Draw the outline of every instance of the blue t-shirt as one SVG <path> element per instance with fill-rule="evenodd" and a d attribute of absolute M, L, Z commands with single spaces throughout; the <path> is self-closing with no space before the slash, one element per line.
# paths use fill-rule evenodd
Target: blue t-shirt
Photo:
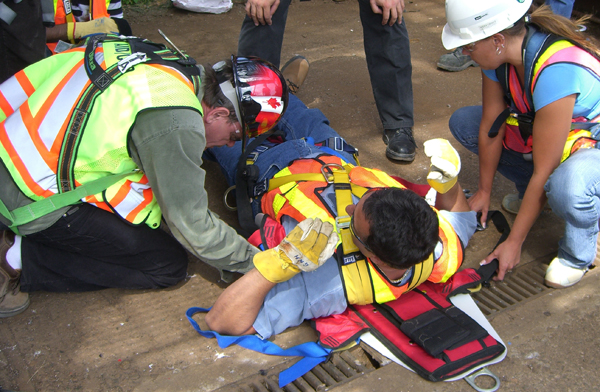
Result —
<path fill-rule="evenodd" d="M 533 103 L 536 111 L 549 104 L 572 94 L 577 94 L 573 117 L 577 117 L 581 116 L 589 118 L 593 118 L 600 115 L 600 79 L 592 72 L 586 68 L 574 64 L 566 63 L 555 63 L 544 68 L 538 78 L 533 94 Z M 495 70 L 483 70 L 483 73 L 490 79 L 497 82 L 499 81 L 495 74 Z"/>

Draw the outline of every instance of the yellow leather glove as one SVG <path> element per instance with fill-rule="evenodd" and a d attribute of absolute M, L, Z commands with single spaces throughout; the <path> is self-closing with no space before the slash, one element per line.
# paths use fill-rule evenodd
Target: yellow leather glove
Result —
<path fill-rule="evenodd" d="M 254 265 L 261 274 L 270 282 L 277 283 L 286 281 L 301 271 L 312 271 L 320 266 L 334 254 L 338 240 L 338 236 L 331 223 L 322 221 L 318 218 L 314 219 L 308 218 L 297 225 L 282 241 L 277 247 L 256 254 L 253 259 Z"/>
<path fill-rule="evenodd" d="M 73 34 L 74 38 L 79 39 L 86 36 L 94 34 L 105 33 L 114 33 L 118 34 L 119 32 L 118 26 L 114 20 L 108 17 L 104 17 L 96 19 L 86 22 L 76 22 Z"/>
<path fill-rule="evenodd" d="M 424 149 L 425 155 L 431 158 L 431 163 L 429 172 L 427 178 L 428 184 L 439 193 L 443 194 L 450 190 L 457 182 L 457 177 L 461 168 L 461 163 L 459 154 L 446 139 L 437 138 L 429 140 L 424 143 Z"/>

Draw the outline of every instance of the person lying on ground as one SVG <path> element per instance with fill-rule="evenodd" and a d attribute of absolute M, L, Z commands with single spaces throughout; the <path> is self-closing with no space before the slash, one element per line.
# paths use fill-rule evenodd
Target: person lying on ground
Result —
<path fill-rule="evenodd" d="M 342 138 L 328 125 L 328 121 L 319 110 L 306 108 L 296 97 L 290 96 L 288 111 L 278 126 L 285 134 L 285 142 L 270 144 L 257 153 L 254 164 L 260 168 L 259 184 L 269 179 L 268 191 L 261 195 L 253 194 L 254 212 L 265 214 L 282 225 L 289 234 L 304 218 L 314 218 L 315 225 L 333 225 L 348 242 L 338 247 L 337 254 L 309 272 L 286 267 L 270 256 L 280 251 L 278 246 L 254 258 L 255 267 L 228 287 L 219 297 L 205 319 L 210 329 L 223 334 L 238 335 L 258 333 L 264 339 L 310 319 L 341 313 L 351 304 L 363 304 L 393 300 L 426 279 L 435 282 L 444 282 L 457 271 L 463 261 L 463 250 L 476 228 L 476 214 L 469 209 L 466 199 L 457 181 L 461 158 L 447 140 L 435 139 L 425 143 L 425 153 L 433 159 L 428 181 L 437 191 L 435 209 L 413 191 L 405 188 L 397 180 L 381 171 L 358 166 Z M 207 152 L 220 163 L 230 182 L 235 176 L 235 162 L 239 159 L 240 145 L 230 149 L 212 149 Z M 286 176 L 302 173 L 323 174 L 321 179 L 287 181 Z M 347 172 L 351 186 L 334 183 L 328 176 Z M 333 139 L 340 148 L 335 151 L 321 144 Z M 349 201 L 347 205 L 337 206 L 341 198 Z M 339 194 L 341 188 L 350 193 Z"/>

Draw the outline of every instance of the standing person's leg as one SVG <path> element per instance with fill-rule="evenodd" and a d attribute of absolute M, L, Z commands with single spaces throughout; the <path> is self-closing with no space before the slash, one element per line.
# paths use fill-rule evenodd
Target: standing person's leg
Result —
<path fill-rule="evenodd" d="M 581 149 L 572 155 L 560 165 L 552 174 L 546 184 L 545 188 L 549 203 L 554 213 L 565 220 L 565 230 L 563 238 L 559 242 L 558 256 L 551 263 L 546 276 L 547 283 L 554 287 L 567 287 L 578 282 L 594 259 L 596 255 L 596 246 L 599 228 L 598 224 L 600 217 L 600 150 L 594 149 Z"/>
<path fill-rule="evenodd" d="M 369 0 L 359 0 L 361 24 L 362 22 L 366 59 L 375 101 L 384 130 L 384 141 L 387 145 L 386 154 L 391 159 L 406 161 L 413 161 L 415 153 L 416 145 L 413 138 L 412 129 L 414 124 L 413 112 L 412 68 L 408 33 L 404 20 L 391 26 L 381 24 L 382 15 L 373 13 Z"/>
<path fill-rule="evenodd" d="M 85 203 L 72 208 L 65 215 L 49 228 L 22 238 L 21 247 L 22 270 L 21 289 L 26 292 L 39 290 L 52 291 L 85 291 L 106 288 L 148 289 L 172 286 L 186 277 L 188 257 L 184 249 L 172 236 L 160 229 L 152 230 L 145 224 L 134 226 L 113 214 Z"/>
<path fill-rule="evenodd" d="M 456 110 L 452 115 L 449 121 L 449 127 L 452 134 L 458 142 L 470 151 L 478 155 L 479 128 L 482 116 L 482 106 L 469 106 Z M 514 183 L 519 193 L 518 198 L 522 199 L 530 179 L 533 173 L 533 163 L 524 159 L 522 154 L 503 148 L 497 170 L 502 175 Z"/>
<path fill-rule="evenodd" d="M 238 56 L 255 56 L 268 61 L 278 68 L 280 67 L 280 62 L 281 52 L 287 17 L 288 10 L 291 0 L 282 0 L 272 17 L 272 25 L 260 25 L 256 26 L 251 18 L 246 15 L 243 22 L 240 33 L 238 43 Z"/>
<path fill-rule="evenodd" d="M 545 4 L 549 6 L 555 14 L 563 16 L 569 19 L 571 16 L 575 0 L 545 0 Z"/>

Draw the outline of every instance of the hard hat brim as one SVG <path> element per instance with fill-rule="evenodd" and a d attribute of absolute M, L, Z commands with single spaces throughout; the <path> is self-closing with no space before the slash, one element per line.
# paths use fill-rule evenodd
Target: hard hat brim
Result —
<path fill-rule="evenodd" d="M 477 39 L 464 39 L 457 35 L 458 34 L 453 33 L 448 23 L 447 22 L 443 29 L 441 37 L 442 43 L 445 49 L 452 50 L 457 48 L 477 41 Z"/>

